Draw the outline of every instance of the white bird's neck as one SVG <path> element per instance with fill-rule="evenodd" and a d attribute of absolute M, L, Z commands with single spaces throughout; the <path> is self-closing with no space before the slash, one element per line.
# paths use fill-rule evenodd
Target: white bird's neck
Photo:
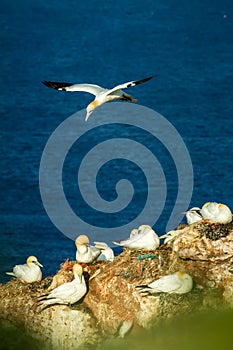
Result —
<path fill-rule="evenodd" d="M 89 251 L 89 246 L 85 245 L 79 245 L 81 246 L 77 246 L 77 249 L 80 254 L 84 254 L 87 253 L 88 249 Z"/>

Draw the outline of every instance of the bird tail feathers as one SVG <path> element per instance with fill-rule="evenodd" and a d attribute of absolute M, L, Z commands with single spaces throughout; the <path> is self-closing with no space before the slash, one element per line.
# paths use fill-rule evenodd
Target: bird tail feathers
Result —
<path fill-rule="evenodd" d="M 122 246 L 122 243 L 121 242 L 113 241 L 111 242 L 114 244 L 120 246 Z"/>
<path fill-rule="evenodd" d="M 152 291 L 152 287 L 151 289 L 148 285 L 138 285 L 140 286 L 136 286 L 136 289 L 144 296 L 150 295 Z"/>
<path fill-rule="evenodd" d="M 48 293 L 46 294 L 44 294 L 37 297 L 38 302 L 39 301 L 42 301 L 46 299 L 48 298 L 46 297 L 50 294 Z"/>
<path fill-rule="evenodd" d="M 12 272 L 6 272 L 6 274 L 12 276 L 16 277 L 14 273 Z"/>

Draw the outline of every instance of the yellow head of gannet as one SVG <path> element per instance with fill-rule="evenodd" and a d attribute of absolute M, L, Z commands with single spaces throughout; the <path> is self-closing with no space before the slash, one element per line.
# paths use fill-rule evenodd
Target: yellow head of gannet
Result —
<path fill-rule="evenodd" d="M 27 263 L 28 267 L 32 267 L 33 265 L 37 265 L 41 267 L 43 267 L 43 265 L 39 263 L 38 259 L 34 256 L 29 256 L 26 261 L 26 265 Z"/>
<path fill-rule="evenodd" d="M 83 245 L 89 245 L 89 239 L 86 235 L 82 234 L 83 235 L 80 235 L 76 238 L 75 243 L 76 247 Z"/>

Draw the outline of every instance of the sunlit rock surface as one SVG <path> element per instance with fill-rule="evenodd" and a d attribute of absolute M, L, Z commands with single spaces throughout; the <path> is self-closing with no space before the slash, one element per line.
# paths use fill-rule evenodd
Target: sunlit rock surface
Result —
<path fill-rule="evenodd" d="M 55 305 L 39 313 L 37 307 L 37 297 L 60 284 L 71 280 L 73 262 L 66 261 L 54 279 L 50 277 L 40 282 L 28 284 L 13 280 L 4 285 L 0 285 L 0 311 L 1 319 L 18 326 L 23 325 L 25 329 L 31 336 L 44 342 L 50 349 L 85 349 L 101 343 L 102 339 L 118 335 L 128 327 L 130 331 L 137 333 L 141 329 L 150 329 L 159 325 L 161 321 L 168 321 L 191 312 L 223 308 L 233 308 L 233 235 L 232 224 L 222 225 L 200 222 L 177 230 L 177 234 L 167 243 L 162 245 L 154 252 L 124 250 L 113 262 L 98 262 L 84 267 L 84 274 L 88 287 L 88 292 L 80 302 L 71 306 Z M 192 276 L 194 283 L 192 291 L 184 295 L 162 294 L 144 297 L 134 288 L 138 285 L 147 284 L 165 275 L 170 274 L 178 271 L 186 272 Z"/>

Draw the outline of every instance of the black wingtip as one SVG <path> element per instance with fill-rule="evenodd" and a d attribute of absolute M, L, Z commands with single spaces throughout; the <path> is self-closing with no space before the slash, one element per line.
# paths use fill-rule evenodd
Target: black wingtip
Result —
<path fill-rule="evenodd" d="M 58 89 L 58 87 L 57 83 L 49 81 L 44 81 L 41 83 L 50 88 L 57 89 Z"/>
<path fill-rule="evenodd" d="M 43 84 L 46 86 L 48 86 L 50 82 L 48 81 L 42 81 L 42 85 Z"/>
<path fill-rule="evenodd" d="M 157 74 L 155 75 L 153 75 L 149 77 L 139 80 L 134 82 L 135 85 L 141 84 L 148 81 L 157 76 L 159 76 Z"/>
<path fill-rule="evenodd" d="M 68 87 L 74 84 L 72 83 L 60 82 L 44 81 L 41 83 L 50 88 L 52 88 L 57 90 L 60 89 L 65 90 L 65 87 Z"/>

